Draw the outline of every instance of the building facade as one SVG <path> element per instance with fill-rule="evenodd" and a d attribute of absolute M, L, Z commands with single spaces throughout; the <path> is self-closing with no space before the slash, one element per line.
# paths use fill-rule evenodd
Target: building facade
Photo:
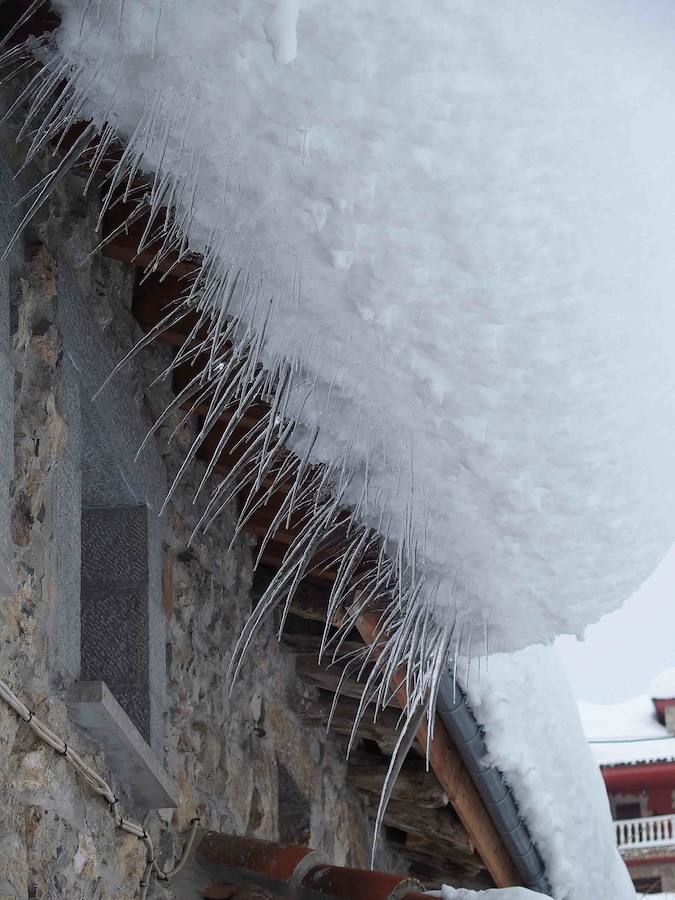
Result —
<path fill-rule="evenodd" d="M 617 844 L 638 892 L 647 895 L 675 890 L 675 669 L 655 679 L 646 695 L 615 706 L 603 707 L 584 703 L 581 710 L 586 730 L 604 778 L 615 825 Z"/>
<path fill-rule="evenodd" d="M 32 710 L 112 784 L 124 813 L 141 819 L 163 861 L 176 860 L 193 816 L 214 831 L 311 844 L 339 864 L 367 865 L 372 832 L 364 798 L 347 784 L 344 752 L 319 721 L 309 726 L 301 713 L 315 692 L 295 674 L 295 657 L 277 642 L 272 622 L 261 629 L 230 697 L 225 682 L 232 647 L 252 606 L 251 539 L 242 535 L 230 550 L 235 508 L 225 509 L 207 536 L 192 534 L 200 509 L 192 503 L 200 468 L 190 472 L 160 516 L 167 487 L 176 472 L 193 425 L 176 414 L 134 459 L 150 425 L 172 396 L 166 383 L 152 384 L 170 359 L 170 351 L 158 344 L 134 359 L 96 400 L 91 399 L 115 365 L 143 334 L 130 312 L 136 270 L 98 253 L 86 258 L 95 245 L 96 201 L 82 199 L 83 180 L 75 175 L 64 183 L 0 267 L 0 548 L 2 579 L 0 606 L 0 675 Z M 136 898 L 144 867 L 144 843 L 115 828 L 107 804 L 90 791 L 64 759 L 38 740 L 10 707 L 0 702 L 0 896 L 4 898 Z M 21 150 L 5 131 L 0 162 L 0 230 L 6 247 L 18 223 L 20 195 L 41 176 L 34 166 L 15 181 Z M 378 862 L 381 868 L 402 870 L 406 864 L 383 844 Z M 175 897 L 171 889 L 157 885 L 153 897 Z"/>
<path fill-rule="evenodd" d="M 143 337 L 148 283 L 137 263 L 96 246 L 100 199 L 95 188 L 84 197 L 87 172 L 70 172 L 28 226 L 19 233 L 22 197 L 34 189 L 54 162 L 48 154 L 23 167 L 25 150 L 9 124 L 0 131 L 0 244 L 12 248 L 0 265 L 0 679 L 26 704 L 30 718 L 0 701 L 0 898 L 122 899 L 140 897 L 147 855 L 145 841 L 116 827 L 120 813 L 141 822 L 163 866 L 171 867 L 180 856 L 194 816 L 206 831 L 313 847 L 335 866 L 369 867 L 377 799 L 397 736 L 399 712 L 386 709 L 376 723 L 363 722 L 349 766 L 344 755 L 361 689 L 348 680 L 329 734 L 325 727 L 339 675 L 317 666 L 316 655 L 326 615 L 301 599 L 288 616 L 285 644 L 277 640 L 278 621 L 268 620 L 258 629 L 231 694 L 227 675 L 234 645 L 274 564 L 274 544 L 255 578 L 256 531 L 235 535 L 237 498 L 226 504 L 207 532 L 195 530 L 208 498 L 194 499 L 207 466 L 198 458 L 165 500 L 200 422 L 177 406 L 147 438 L 152 427 L 176 397 L 176 379 L 161 377 L 174 358 L 173 338 L 147 346 L 107 379 Z M 434 774 L 412 750 L 391 803 L 375 862 L 379 870 L 414 876 L 418 885 L 492 886 L 494 882 Z M 29 726 L 31 717 L 42 721 L 112 787 L 118 806 L 111 809 L 58 753 L 37 738 Z M 186 896 L 179 888 L 154 879 L 149 896 L 166 900 Z M 18 96 L 20 83 L 0 98 L 6 110 Z"/>

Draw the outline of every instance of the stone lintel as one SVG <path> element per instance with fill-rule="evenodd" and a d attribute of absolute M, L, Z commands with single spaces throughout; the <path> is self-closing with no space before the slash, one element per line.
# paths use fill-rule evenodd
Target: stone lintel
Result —
<path fill-rule="evenodd" d="M 178 803 L 178 788 L 103 681 L 82 681 L 74 684 L 67 693 L 66 701 L 71 719 L 99 744 L 104 753 L 108 764 L 136 805 L 150 809 L 177 807 Z"/>

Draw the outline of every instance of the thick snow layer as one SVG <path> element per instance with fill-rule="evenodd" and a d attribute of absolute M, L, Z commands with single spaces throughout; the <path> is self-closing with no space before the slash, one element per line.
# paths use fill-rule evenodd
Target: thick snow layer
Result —
<path fill-rule="evenodd" d="M 271 297 L 274 301 L 267 331 L 266 359 L 293 359 L 313 390 L 299 390 L 294 410 L 309 429 L 320 426 L 313 457 L 329 462 L 350 454 L 356 501 L 367 477 L 366 517 L 396 537 L 411 523 L 439 619 L 463 618 L 456 632 L 466 656 L 516 648 L 584 627 L 624 600 L 654 568 L 675 536 L 675 370 L 672 352 L 675 218 L 672 109 L 675 92 L 675 9 L 663 0 L 565 0 L 423 0 L 415 5 L 399 0 L 200 0 L 200 4 L 139 0 L 103 4 L 82 0 L 57 0 L 64 21 L 56 36 L 84 98 L 83 113 L 108 122 L 145 155 L 143 165 L 183 179 L 193 213 L 190 236 L 194 249 L 214 246 L 257 292 L 244 313 L 259 322 Z M 536 647 L 512 656 L 498 655 L 468 678 L 468 696 L 485 728 L 491 762 L 504 771 L 547 866 L 555 900 L 629 900 L 635 893 L 615 847 L 605 788 L 580 726 L 576 706 L 552 652 Z M 523 890 L 498 896 L 524 898 Z"/>
<path fill-rule="evenodd" d="M 665 726 L 659 722 L 650 694 L 636 697 L 619 704 L 606 705 L 583 702 L 578 705 L 584 730 L 598 764 L 606 766 L 661 761 L 675 761 L 675 737 L 668 735 Z"/>
<path fill-rule="evenodd" d="M 511 655 L 500 654 L 490 657 L 488 668 L 470 676 L 468 695 L 478 720 L 485 728 L 488 761 L 501 769 L 507 779 L 544 861 L 555 900 L 626 900 L 636 895 L 624 864 L 617 851 L 608 799 L 600 771 L 585 739 L 576 704 L 554 648 L 535 646 Z"/>
<path fill-rule="evenodd" d="M 545 895 L 521 888 L 514 888 L 480 891 L 476 892 L 463 889 L 455 889 L 451 887 L 444 886 L 440 892 L 429 892 L 430 896 L 440 897 L 444 900 L 537 900 L 545 897 Z"/>
<path fill-rule="evenodd" d="M 675 667 L 661 673 L 652 680 L 647 691 L 648 696 L 654 699 L 675 699 Z"/>
<path fill-rule="evenodd" d="M 57 0 L 63 19 L 57 43 L 78 68 L 77 83 L 88 98 L 82 113 L 112 122 L 122 135 L 146 147 L 145 165 L 183 174 L 196 185 L 192 245 L 202 248 L 213 231 L 225 257 L 246 270 L 262 297 L 275 297 L 267 353 L 298 359 L 315 388 L 302 407 L 302 420 L 322 427 L 313 454 L 323 460 L 339 459 L 351 441 L 355 500 L 367 470 L 369 521 L 391 521 L 394 536 L 404 529 L 408 505 L 429 585 L 439 585 L 435 606 L 444 620 L 462 610 L 464 651 L 510 650 L 582 628 L 622 602 L 652 571 L 675 537 L 675 380 L 672 354 L 675 214 L 674 187 L 675 8 L 664 0 L 499 0 L 423 0 L 413 4 L 399 0 L 202 0 L 197 4 L 153 0 L 95 3 L 90 0 Z"/>

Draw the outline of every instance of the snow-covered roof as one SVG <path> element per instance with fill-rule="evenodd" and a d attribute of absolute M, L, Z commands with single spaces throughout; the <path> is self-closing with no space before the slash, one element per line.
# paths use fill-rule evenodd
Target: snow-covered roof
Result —
<path fill-rule="evenodd" d="M 513 654 L 498 654 L 490 657 L 487 667 L 471 674 L 467 688 L 468 696 L 477 719 L 484 729 L 489 761 L 503 772 L 545 863 L 552 890 L 552 896 L 561 900 L 630 900 L 635 894 L 626 870 L 617 852 L 608 799 L 602 777 L 585 740 L 574 697 L 554 647 L 535 646 Z"/>
<path fill-rule="evenodd" d="M 582 702 L 579 706 L 584 731 L 599 764 L 603 766 L 629 765 L 665 761 L 675 761 L 675 739 L 658 720 L 651 697 L 646 694 L 614 705 L 607 705 Z"/>
<path fill-rule="evenodd" d="M 653 699 L 675 699 L 675 668 L 671 668 L 655 677 L 650 684 L 647 693 Z"/>
<path fill-rule="evenodd" d="M 76 108 L 97 122 L 111 122 L 145 171 L 159 171 L 159 184 L 179 205 L 192 249 L 209 254 L 208 272 L 223 272 L 223 289 L 211 295 L 216 310 L 241 314 L 245 328 L 265 333 L 264 364 L 292 363 L 293 393 L 286 408 L 300 423 L 296 444 L 350 475 L 348 501 L 401 546 L 409 547 L 426 577 L 417 594 L 444 624 L 461 610 L 462 626 L 452 632 L 468 646 L 507 650 L 582 629 L 631 595 L 662 559 L 675 535 L 675 369 L 672 352 L 671 286 L 673 282 L 670 99 L 675 71 L 669 34 L 675 19 L 668 3 L 628 4 L 572 2 L 424 3 L 200 0 L 199 4 L 66 0 L 55 39 L 79 92 Z M 634 139 L 626 109 L 640 109 L 639 142 Z"/>

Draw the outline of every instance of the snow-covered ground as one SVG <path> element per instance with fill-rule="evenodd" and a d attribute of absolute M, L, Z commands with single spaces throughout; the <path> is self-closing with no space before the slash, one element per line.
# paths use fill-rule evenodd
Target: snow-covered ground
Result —
<path fill-rule="evenodd" d="M 636 895 L 626 868 L 617 851 L 609 804 L 602 776 L 584 735 L 576 703 L 554 648 L 535 646 L 511 655 L 496 655 L 490 658 L 488 668 L 470 680 L 468 695 L 478 720 L 484 727 L 490 762 L 500 768 L 506 777 L 544 860 L 555 900 L 629 900 Z"/>
<path fill-rule="evenodd" d="M 539 0 L 427 0 L 414 4 L 397 0 L 200 0 L 199 5 L 158 0 L 94 3 L 89 0 L 57 0 L 64 20 L 56 39 L 78 68 L 73 77 L 86 98 L 81 112 L 108 121 L 145 153 L 144 163 L 182 178 L 194 213 L 189 232 L 196 249 L 215 243 L 225 261 L 247 272 L 249 312 L 274 299 L 266 354 L 298 360 L 303 379 L 294 409 L 310 429 L 321 426 L 312 454 L 319 460 L 341 459 L 349 451 L 355 501 L 368 474 L 365 517 L 397 536 L 410 526 L 439 620 L 461 615 L 461 651 L 509 650 L 582 628 L 622 602 L 655 567 L 675 535 L 675 374 L 671 349 L 675 170 L 672 164 L 675 9 L 663 0 Z"/>

